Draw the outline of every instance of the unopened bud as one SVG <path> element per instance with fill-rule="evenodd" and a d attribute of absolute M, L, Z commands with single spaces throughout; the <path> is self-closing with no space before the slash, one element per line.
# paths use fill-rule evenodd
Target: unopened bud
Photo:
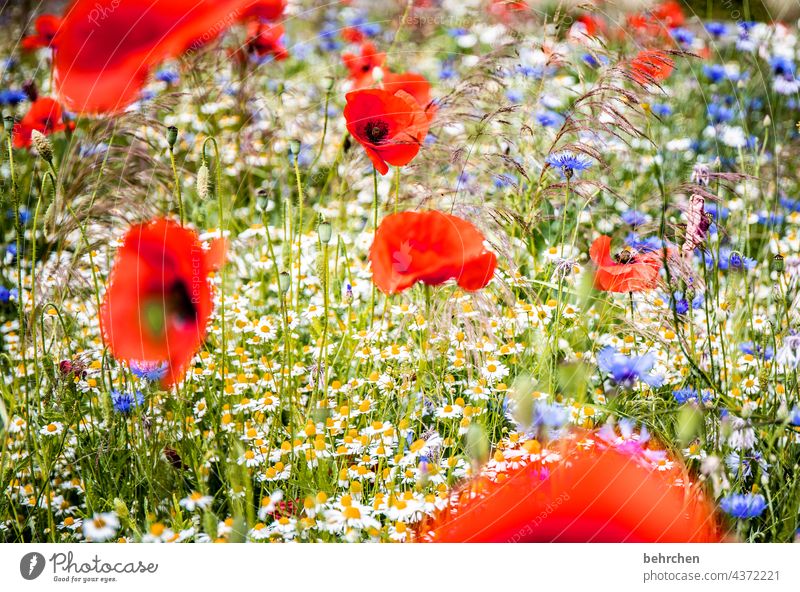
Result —
<path fill-rule="evenodd" d="M 203 163 L 198 170 L 196 182 L 197 192 L 201 200 L 206 200 L 210 194 L 209 187 L 209 170 L 205 163 Z"/>
<path fill-rule="evenodd" d="M 771 265 L 771 269 L 776 272 L 781 273 L 785 270 L 785 261 L 783 256 L 779 254 L 776 254 L 773 259 Z"/>
<path fill-rule="evenodd" d="M 12 134 L 13 130 L 16 123 L 15 117 L 12 115 L 8 115 L 3 118 L 4 128 L 7 133 Z"/>
<path fill-rule="evenodd" d="M 300 140 L 296 139 L 291 139 L 288 143 L 289 154 L 296 156 L 299 154 L 301 148 L 301 144 Z"/>
<path fill-rule="evenodd" d="M 327 244 L 330 242 L 332 235 L 332 228 L 331 223 L 325 220 L 321 220 L 318 226 L 318 233 L 320 240 L 323 244 Z"/>
<path fill-rule="evenodd" d="M 167 140 L 170 147 L 173 148 L 177 140 L 178 132 L 178 128 L 174 126 L 169 126 L 167 129 Z"/>
<path fill-rule="evenodd" d="M 289 273 L 284 271 L 279 274 L 279 287 L 282 294 L 287 293 L 290 287 L 291 283 L 291 277 Z"/>
<path fill-rule="evenodd" d="M 53 148 L 51 143 L 47 137 L 44 134 L 37 130 L 33 130 L 31 134 L 31 142 L 39 156 L 48 163 L 52 163 L 53 157 Z"/>

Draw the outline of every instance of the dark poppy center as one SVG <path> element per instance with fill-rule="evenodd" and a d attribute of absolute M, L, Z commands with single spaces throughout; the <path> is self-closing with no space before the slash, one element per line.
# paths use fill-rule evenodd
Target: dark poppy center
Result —
<path fill-rule="evenodd" d="M 163 299 L 151 298 L 145 301 L 142 308 L 142 317 L 145 326 L 153 336 L 162 336 L 166 331 L 169 325 L 175 325 L 182 326 L 196 322 L 197 316 L 197 311 L 186 286 L 183 282 L 177 281 L 163 291 Z"/>
<path fill-rule="evenodd" d="M 364 128 L 364 133 L 367 139 L 373 144 L 377 144 L 383 141 L 389 133 L 389 125 L 385 122 L 381 120 L 376 120 L 367 122 Z"/>

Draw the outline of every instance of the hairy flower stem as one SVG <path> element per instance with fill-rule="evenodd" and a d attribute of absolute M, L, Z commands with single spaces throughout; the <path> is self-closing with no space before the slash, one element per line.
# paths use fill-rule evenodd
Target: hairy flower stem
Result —
<path fill-rule="evenodd" d="M 178 210 L 180 225 L 184 226 L 184 213 L 181 190 L 179 177 L 174 156 L 174 147 L 170 145 L 169 150 L 170 161 L 174 179 L 174 193 L 178 206 Z"/>
<path fill-rule="evenodd" d="M 11 180 L 11 195 L 14 219 L 16 254 L 17 280 L 17 303 L 19 343 L 19 348 L 21 356 L 24 376 L 27 376 L 27 369 L 24 314 L 23 301 L 22 258 L 22 245 L 23 231 L 20 214 L 19 193 L 16 178 L 13 150 L 12 134 L 10 131 L 7 135 L 7 140 L 9 159 L 9 165 Z"/>
<path fill-rule="evenodd" d="M 293 159 L 294 171 L 298 194 L 298 222 L 296 231 L 297 233 L 297 267 L 298 273 L 296 273 L 297 277 L 297 287 L 295 297 L 295 302 L 296 308 L 299 308 L 301 273 L 299 273 L 301 264 L 302 250 L 303 216 L 303 204 L 304 200 L 301 176 L 298 163 L 299 155 L 295 154 Z M 291 245 L 291 237 L 290 242 Z"/>
<path fill-rule="evenodd" d="M 377 234 L 378 222 L 378 188 L 377 169 L 373 168 L 373 188 L 374 192 L 373 201 L 373 229 L 375 234 Z M 372 329 L 375 309 L 376 293 L 376 287 L 374 282 L 372 282 L 370 313 L 369 325 Z"/>
<path fill-rule="evenodd" d="M 208 142 L 212 143 L 214 148 L 216 179 L 216 184 L 215 188 L 218 202 L 219 230 L 220 235 L 219 240 L 225 240 L 224 204 L 223 201 L 221 181 L 221 160 L 217 142 L 214 137 L 209 137 L 204 140 L 202 147 L 202 156 L 203 162 L 207 162 L 206 149 Z M 225 276 L 224 269 L 219 269 L 220 283 L 220 313 L 222 358 L 220 372 L 221 385 L 220 386 L 220 394 L 222 398 L 225 394 L 227 345 L 226 340 L 226 326 L 225 307 L 226 303 L 225 284 Z"/>
<path fill-rule="evenodd" d="M 43 176 L 34 214 L 32 233 L 31 262 L 31 310 L 32 320 L 31 325 L 35 362 L 35 380 L 37 392 L 40 384 L 39 375 L 39 365 L 37 341 L 36 304 L 36 259 L 37 243 L 36 236 L 40 211 L 45 191 L 46 180 L 50 178 L 54 201 L 56 192 L 56 183 L 55 178 L 52 173 L 48 171 Z"/>

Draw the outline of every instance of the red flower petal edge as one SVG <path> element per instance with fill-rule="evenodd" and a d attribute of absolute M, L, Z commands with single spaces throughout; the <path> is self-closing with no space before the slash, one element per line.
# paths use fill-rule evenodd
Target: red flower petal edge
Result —
<path fill-rule="evenodd" d="M 394 293 L 403 291 L 419 281 L 429 285 L 437 285 L 454 278 L 464 290 L 474 291 L 485 287 L 493 277 L 496 266 L 496 255 L 484 248 L 485 237 L 472 223 L 457 217 L 437 211 L 403 212 L 385 217 L 378 228 L 369 255 L 375 284 L 385 293 Z"/>
<path fill-rule="evenodd" d="M 535 440 L 519 459 L 525 463 L 515 469 L 500 471 L 485 470 L 484 474 L 453 493 L 448 506 L 433 518 L 423 522 L 419 531 L 419 540 L 431 542 L 722 542 L 725 538 L 715 515 L 713 506 L 680 463 L 654 460 L 668 458 L 665 451 L 647 450 L 631 440 L 620 445 L 605 440 L 597 433 L 577 432 L 542 449 Z"/>

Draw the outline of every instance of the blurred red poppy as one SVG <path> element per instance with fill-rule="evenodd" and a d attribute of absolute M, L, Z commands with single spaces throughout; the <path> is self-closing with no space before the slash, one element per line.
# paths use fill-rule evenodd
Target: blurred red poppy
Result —
<path fill-rule="evenodd" d="M 360 56 L 346 51 L 342 56 L 343 62 L 349 72 L 349 78 L 353 83 L 353 89 L 356 90 L 373 85 L 373 77 L 372 73 L 374 68 L 383 66 L 385 61 L 385 54 L 377 51 L 376 47 L 370 42 L 364 42 L 360 48 Z"/>
<path fill-rule="evenodd" d="M 528 4 L 523 0 L 491 0 L 488 9 L 490 13 L 502 19 L 507 19 L 516 14 L 523 13 L 529 10 Z"/>
<path fill-rule="evenodd" d="M 283 44 L 283 37 L 285 32 L 283 24 L 270 25 L 262 22 L 251 22 L 248 26 L 248 36 L 247 45 L 249 50 L 255 53 L 260 57 L 264 57 L 269 55 L 273 56 L 275 60 L 280 61 L 286 59 L 289 55 Z"/>
<path fill-rule="evenodd" d="M 399 73 L 386 72 L 383 77 L 382 84 L 383 89 L 393 94 L 402 90 L 412 96 L 426 113 L 431 120 L 436 111 L 436 106 L 431 103 L 431 86 L 425 77 L 420 74 L 411 72 Z"/>
<path fill-rule="evenodd" d="M 50 14 L 43 14 L 36 19 L 34 27 L 36 32 L 35 34 L 24 37 L 21 42 L 21 49 L 25 51 L 31 51 L 45 47 L 50 47 L 57 32 L 61 24 L 61 17 Z"/>
<path fill-rule="evenodd" d="M 595 287 L 600 290 L 614 292 L 636 292 L 652 289 L 657 286 L 660 270 L 662 266 L 663 256 L 662 251 L 653 251 L 642 254 L 627 250 L 623 250 L 614 260 L 610 253 L 611 238 L 604 235 L 597 238 L 590 247 L 590 257 L 597 267 L 594 283 Z"/>
<path fill-rule="evenodd" d="M 643 85 L 655 83 L 665 80 L 669 77 L 674 68 L 674 62 L 666 52 L 658 50 L 644 50 L 639 52 L 635 58 L 630 61 L 630 70 L 632 78 L 638 83 Z"/>
<path fill-rule="evenodd" d="M 342 39 L 349 43 L 362 43 L 365 38 L 364 34 L 360 29 L 356 27 L 346 27 L 341 30 L 341 35 Z"/>
<path fill-rule="evenodd" d="M 685 23 L 685 16 L 680 3 L 674 0 L 667 0 L 651 10 L 652 18 L 668 28 L 682 27 Z"/>
<path fill-rule="evenodd" d="M 251 0 L 128 0 L 104 9 L 94 0 L 75 0 L 66 13 L 54 39 L 53 71 L 55 87 L 59 97 L 70 111 L 85 113 L 114 113 L 135 101 L 152 68 L 164 60 L 201 47 L 214 39 L 237 21 L 249 16 L 278 16 L 282 3 Z"/>
<path fill-rule="evenodd" d="M 117 254 L 101 309 L 100 322 L 106 344 L 117 359 L 133 362 L 159 363 L 167 365 L 162 385 L 167 387 L 181 380 L 194 355 L 202 345 L 206 332 L 206 325 L 212 310 L 212 290 L 208 280 L 209 274 L 221 265 L 224 254 L 224 244 L 217 240 L 209 251 L 204 250 L 195 232 L 167 219 L 158 219 L 130 227 Z"/>
<path fill-rule="evenodd" d="M 672 0 L 667 1 L 644 13 L 637 13 L 628 15 L 626 19 L 630 29 L 642 36 L 656 37 L 657 36 L 668 36 L 670 29 L 685 25 L 685 16 L 682 8 L 679 3 Z"/>
<path fill-rule="evenodd" d="M 589 14 L 584 14 L 579 16 L 575 20 L 576 23 L 582 25 L 587 35 L 593 37 L 599 36 L 598 34 L 606 32 L 607 28 L 604 20 L 595 15 Z"/>
<path fill-rule="evenodd" d="M 19 148 L 30 147 L 32 130 L 36 130 L 46 135 L 56 133 L 65 130 L 66 126 L 62 119 L 62 109 L 60 103 L 49 97 L 42 97 L 36 99 L 31 105 L 29 110 L 19 123 L 14 126 L 14 147 Z"/>
<path fill-rule="evenodd" d="M 457 217 L 437 211 L 413 212 L 409 211 L 386 216 L 377 229 L 369 254 L 375 284 L 385 293 L 395 293 L 405 290 L 418 281 L 431 285 L 437 285 L 454 278 L 464 290 L 474 291 L 485 287 L 493 277 L 496 265 L 496 255 L 484 248 L 484 236 L 472 223 Z"/>
<path fill-rule="evenodd" d="M 388 171 L 388 165 L 403 166 L 409 163 L 417 154 L 427 134 L 429 123 L 429 119 L 417 102 L 412 96 L 401 90 L 393 94 L 382 89 L 366 89 L 351 92 L 346 95 L 346 103 L 344 114 L 348 131 L 365 149 L 375 168 L 384 176 Z"/>
<path fill-rule="evenodd" d="M 449 507 L 420 526 L 420 539 L 431 542 L 721 542 L 724 538 L 715 516 L 713 506 L 697 485 L 693 486 L 687 470 L 664 451 L 651 450 L 635 444 L 618 446 L 605 441 L 595 433 L 578 432 L 543 449 L 536 440 L 525 443 L 534 445 L 518 451 L 514 469 L 488 470 L 453 495 Z"/>
<path fill-rule="evenodd" d="M 251 6 L 245 10 L 244 17 L 254 17 L 265 20 L 273 21 L 278 19 L 283 13 L 286 6 L 287 0 L 250 0 Z"/>

